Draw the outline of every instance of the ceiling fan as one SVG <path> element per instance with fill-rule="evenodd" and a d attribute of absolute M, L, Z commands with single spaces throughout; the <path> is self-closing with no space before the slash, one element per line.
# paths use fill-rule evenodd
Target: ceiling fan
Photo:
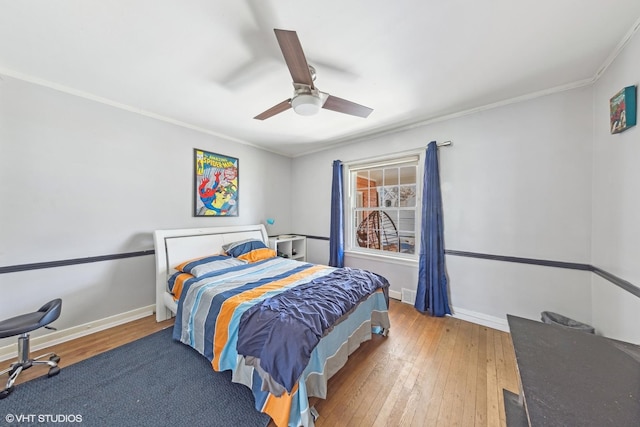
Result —
<path fill-rule="evenodd" d="M 372 109 L 350 101 L 320 91 L 314 86 L 315 76 L 315 69 L 308 64 L 296 32 L 288 30 L 274 29 L 276 37 L 288 68 L 293 79 L 294 93 L 292 97 L 283 101 L 254 117 L 258 120 L 264 120 L 292 108 L 300 115 L 314 115 L 322 108 L 338 112 L 365 118 L 373 111 Z"/>

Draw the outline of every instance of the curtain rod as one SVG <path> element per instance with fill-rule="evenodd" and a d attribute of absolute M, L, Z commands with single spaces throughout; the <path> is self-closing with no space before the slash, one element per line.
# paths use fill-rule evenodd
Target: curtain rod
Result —
<path fill-rule="evenodd" d="M 415 149 L 402 152 L 396 153 L 390 155 L 378 156 L 372 158 L 356 160 L 357 161 L 342 161 L 342 165 L 352 165 L 365 164 L 373 162 L 382 161 L 389 157 L 394 158 L 401 156 L 406 157 L 413 155 L 418 155 L 423 152 L 424 148 L 419 149 Z M 436 142 L 437 147 L 449 146 L 453 145 L 451 140 L 441 142 Z M 333 162 L 330 164 L 333 165 Z"/>

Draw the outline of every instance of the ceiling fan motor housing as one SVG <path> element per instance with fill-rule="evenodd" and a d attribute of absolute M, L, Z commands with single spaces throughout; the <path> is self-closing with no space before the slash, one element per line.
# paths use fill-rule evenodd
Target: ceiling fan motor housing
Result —
<path fill-rule="evenodd" d="M 318 113 L 322 106 L 322 100 L 318 91 L 314 89 L 308 88 L 300 89 L 302 88 L 297 88 L 291 101 L 291 105 L 295 112 L 300 115 L 307 116 L 313 115 Z"/>

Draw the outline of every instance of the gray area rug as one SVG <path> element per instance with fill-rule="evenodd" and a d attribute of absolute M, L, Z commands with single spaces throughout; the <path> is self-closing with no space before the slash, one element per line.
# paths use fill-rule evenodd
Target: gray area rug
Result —
<path fill-rule="evenodd" d="M 18 385 L 10 396 L 0 401 L 0 426 L 14 425 L 21 426 L 156 426 L 266 426 L 271 418 L 255 410 L 253 395 L 247 387 L 232 383 L 230 372 L 215 372 L 206 358 L 187 346 L 171 339 L 172 327 L 136 341 L 62 369 L 58 376 L 46 378 L 46 368 L 36 367 L 30 369 L 41 369 L 45 376 Z M 5 374 L 1 379 L 3 386 L 7 379 Z"/>

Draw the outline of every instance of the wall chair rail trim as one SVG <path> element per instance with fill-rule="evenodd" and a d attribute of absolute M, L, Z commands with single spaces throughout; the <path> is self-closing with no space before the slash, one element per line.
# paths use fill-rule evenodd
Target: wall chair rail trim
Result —
<path fill-rule="evenodd" d="M 640 298 L 640 288 L 629 282 L 597 267 L 587 264 L 508 256 L 453 250 L 444 250 L 447 255 L 467 257 L 499 261 L 521 263 L 525 264 L 579 270 L 592 272 L 614 284 L 624 290 Z M 154 255 L 155 251 L 152 249 L 123 253 L 81 258 L 35 263 L 23 264 L 0 267 L 0 274 L 13 273 L 17 272 L 59 267 L 81 264 L 114 260 L 134 257 Z M 297 234 L 312 239 L 328 241 L 328 237 L 313 236 Z"/>
<path fill-rule="evenodd" d="M 507 256 L 487 254 L 471 252 L 451 250 L 445 250 L 445 253 L 449 255 L 478 258 L 499 261 L 512 262 L 552 267 L 580 270 L 594 273 L 623 289 L 640 298 L 640 288 L 627 281 L 616 276 L 597 267 L 588 264 L 564 262 Z"/>
<path fill-rule="evenodd" d="M 587 271 L 593 271 L 593 267 L 587 264 L 558 261 L 547 260 L 528 258 L 497 255 L 471 252 L 452 250 L 445 250 L 445 253 L 449 255 L 469 257 L 493 260 L 498 261 L 513 262 L 527 264 L 571 269 Z"/>
<path fill-rule="evenodd" d="M 152 255 L 156 252 L 152 249 L 147 250 L 116 254 L 71 259 L 54 261 L 24 264 L 15 265 L 0 267 L 0 274 L 10 273 L 40 269 L 68 266 L 89 263 L 107 261 L 135 257 Z"/>
<path fill-rule="evenodd" d="M 640 298 L 640 288 L 627 281 L 616 276 L 597 267 L 592 267 L 592 271 L 596 274 L 605 279 L 615 284 L 621 288 L 631 293 Z"/>

